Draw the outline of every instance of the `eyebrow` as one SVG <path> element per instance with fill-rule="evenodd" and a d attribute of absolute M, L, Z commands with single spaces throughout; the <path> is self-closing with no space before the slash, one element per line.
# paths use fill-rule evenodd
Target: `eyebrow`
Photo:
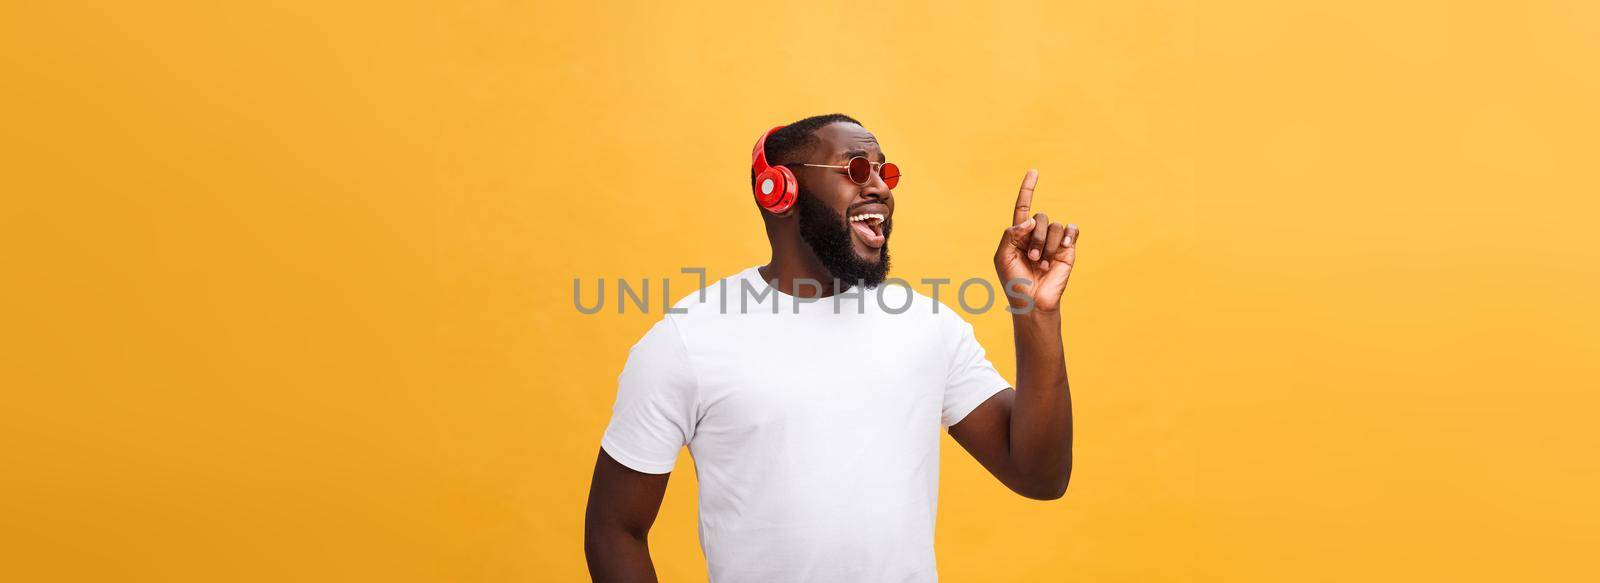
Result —
<path fill-rule="evenodd" d="M 841 161 L 846 161 L 857 155 L 867 157 L 870 161 L 871 157 L 867 151 L 862 149 L 851 149 L 837 155 L 836 160 Z M 879 162 L 882 163 L 888 161 L 887 154 L 880 151 L 882 158 Z"/>

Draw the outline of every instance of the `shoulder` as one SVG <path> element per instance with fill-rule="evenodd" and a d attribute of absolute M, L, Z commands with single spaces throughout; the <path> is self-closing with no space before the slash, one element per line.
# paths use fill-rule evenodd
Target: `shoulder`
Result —
<path fill-rule="evenodd" d="M 735 314 L 740 301 L 743 286 L 760 281 L 756 268 L 751 267 L 712 282 L 677 299 L 664 314 L 658 326 L 669 329 L 687 351 L 693 351 L 696 345 L 695 339 L 711 337 L 729 329 L 732 324 L 731 316 Z"/>
<path fill-rule="evenodd" d="M 728 300 L 736 300 L 744 285 L 750 285 L 752 281 L 760 282 L 755 268 L 751 267 L 709 283 L 705 287 L 690 292 L 676 301 L 665 315 L 665 319 L 676 319 L 678 323 L 723 315 L 726 311 L 725 305 Z"/>

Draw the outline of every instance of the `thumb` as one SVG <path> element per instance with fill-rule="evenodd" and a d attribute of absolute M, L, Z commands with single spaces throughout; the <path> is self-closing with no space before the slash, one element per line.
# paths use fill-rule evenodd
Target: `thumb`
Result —
<path fill-rule="evenodd" d="M 1030 217 L 1022 223 L 1011 227 L 1007 229 L 1010 243 L 1015 247 L 1019 249 L 1025 248 L 1036 225 L 1036 220 Z"/>
<path fill-rule="evenodd" d="M 1036 220 L 1030 217 L 1022 223 L 1009 227 L 1004 230 L 1000 244 L 999 255 L 1008 258 L 1019 254 L 1024 249 L 1030 240 L 1030 236 L 1036 225 Z"/>

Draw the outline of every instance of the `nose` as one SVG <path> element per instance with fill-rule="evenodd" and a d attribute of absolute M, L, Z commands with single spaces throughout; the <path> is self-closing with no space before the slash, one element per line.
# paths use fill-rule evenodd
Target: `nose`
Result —
<path fill-rule="evenodd" d="M 892 192 L 881 176 L 880 171 L 873 171 L 869 173 L 869 180 L 863 187 L 863 195 L 868 197 L 880 199 L 887 199 L 892 197 Z"/>

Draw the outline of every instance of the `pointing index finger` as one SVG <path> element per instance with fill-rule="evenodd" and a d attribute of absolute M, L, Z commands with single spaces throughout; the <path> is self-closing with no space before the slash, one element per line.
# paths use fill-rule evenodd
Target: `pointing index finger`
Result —
<path fill-rule="evenodd" d="M 1026 174 L 1022 182 L 1014 209 L 1013 225 L 1018 225 L 1023 223 L 1031 216 L 1033 192 L 1037 181 L 1037 169 L 1030 169 Z"/>

